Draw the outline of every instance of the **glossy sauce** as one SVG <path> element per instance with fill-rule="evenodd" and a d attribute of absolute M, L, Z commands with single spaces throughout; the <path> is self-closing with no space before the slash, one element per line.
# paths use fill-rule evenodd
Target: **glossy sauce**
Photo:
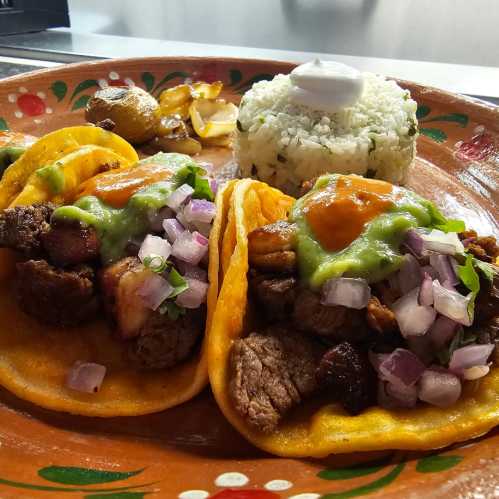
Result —
<path fill-rule="evenodd" d="M 121 208 L 125 206 L 132 195 L 141 189 L 154 183 L 167 180 L 173 175 L 173 171 L 164 165 L 147 163 L 129 168 L 108 171 L 100 174 L 88 180 L 81 185 L 81 189 L 77 196 L 79 198 L 86 196 L 94 196 L 106 204 L 115 208 Z"/>
<path fill-rule="evenodd" d="M 360 235 L 368 222 L 393 207 L 394 202 L 392 185 L 383 181 L 368 179 L 356 176 L 339 176 L 337 183 L 329 184 L 326 188 L 318 190 L 309 197 L 304 208 L 305 217 L 316 238 L 323 248 L 328 251 L 338 251 L 344 249 Z"/>

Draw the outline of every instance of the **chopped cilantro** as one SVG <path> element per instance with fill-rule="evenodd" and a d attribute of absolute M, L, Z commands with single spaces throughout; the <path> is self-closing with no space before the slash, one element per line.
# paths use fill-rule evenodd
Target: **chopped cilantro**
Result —
<path fill-rule="evenodd" d="M 473 257 L 473 263 L 476 268 L 478 268 L 482 274 L 489 282 L 489 283 L 493 283 L 494 277 L 494 275 L 498 273 L 497 272 L 496 268 L 492 265 L 488 263 Z"/>
<path fill-rule="evenodd" d="M 160 274 L 164 272 L 168 266 L 169 262 L 159 255 L 151 255 L 153 256 L 148 256 L 144 258 L 143 265 L 150 270 L 156 273 Z"/>
<path fill-rule="evenodd" d="M 466 229 L 465 224 L 463 221 L 455 219 L 447 219 L 436 207 L 433 203 L 428 203 L 427 207 L 431 217 L 431 227 L 442 231 L 447 233 L 450 232 L 462 232 Z"/>
<path fill-rule="evenodd" d="M 172 285 L 174 289 L 168 298 L 170 299 L 176 297 L 181 293 L 189 288 L 189 286 L 187 282 L 173 266 L 169 273 L 168 278 L 169 283 Z"/>
<path fill-rule="evenodd" d="M 477 338 L 475 334 L 468 330 L 464 331 L 463 328 L 459 328 L 457 332 L 450 343 L 448 348 L 441 350 L 436 353 L 441 365 L 448 365 L 454 351 L 460 348 L 475 342 Z"/>
<path fill-rule="evenodd" d="M 165 301 L 161 306 L 159 310 L 161 314 L 168 313 L 169 318 L 174 321 L 178 319 L 180 315 L 185 315 L 186 309 L 178 305 L 172 301 Z"/>
<path fill-rule="evenodd" d="M 198 166 L 192 165 L 187 165 L 181 173 L 184 175 L 184 182 L 191 186 L 194 190 L 192 197 L 198 199 L 206 199 L 213 202 L 214 195 L 211 189 L 210 184 L 208 179 L 203 177 L 206 173 L 204 169 Z"/>
<path fill-rule="evenodd" d="M 261 114 L 258 118 L 260 123 L 263 124 L 265 123 L 265 117 L 262 115 Z"/>
<path fill-rule="evenodd" d="M 374 138 L 370 138 L 370 145 L 368 149 L 368 154 L 376 150 L 376 140 L 375 142 Z"/>
<path fill-rule="evenodd" d="M 408 132 L 408 136 L 414 136 L 417 132 L 417 127 L 415 123 L 411 121 Z"/>
<path fill-rule="evenodd" d="M 472 296 L 468 305 L 468 313 L 471 319 L 473 318 L 474 312 L 475 299 L 478 294 L 480 290 L 480 282 L 479 277 L 474 267 L 474 257 L 467 253 L 466 258 L 464 265 L 458 265 L 458 276 L 461 281 L 470 291 Z"/>

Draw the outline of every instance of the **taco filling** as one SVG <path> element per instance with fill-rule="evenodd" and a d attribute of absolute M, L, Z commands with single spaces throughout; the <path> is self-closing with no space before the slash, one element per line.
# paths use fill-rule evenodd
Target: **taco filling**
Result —
<path fill-rule="evenodd" d="M 130 365 L 138 369 L 171 369 L 188 359 L 198 350 L 205 328 L 208 285 L 208 244 L 211 228 L 215 216 L 214 191 L 217 185 L 189 156 L 160 153 L 127 168 L 111 169 L 92 177 L 81 184 L 73 204 L 58 207 L 48 202 L 26 206 L 16 206 L 5 209 L 0 215 L 0 246 L 17 251 L 21 255 L 16 267 L 15 287 L 18 303 L 23 311 L 44 325 L 69 328 L 92 321 L 103 311 L 109 322 L 116 341 L 126 343 Z M 91 358 L 76 362 L 67 374 L 67 385 L 70 389 L 85 392 L 98 392 L 107 367 L 92 362 Z M 41 177 L 50 191 L 56 191 L 64 180 L 55 164 L 44 168 Z"/>
<path fill-rule="evenodd" d="M 499 279 L 496 266 L 499 250 L 494 237 L 478 237 L 474 231 L 467 231 L 462 222 L 445 218 L 432 203 L 404 188 L 354 175 L 333 174 L 320 177 L 294 205 L 288 219 L 258 228 L 248 234 L 248 293 L 257 318 L 248 335 L 234 340 L 230 352 L 228 372 L 229 397 L 234 409 L 250 428 L 266 433 L 273 432 L 291 410 L 316 394 L 340 404 L 349 415 L 356 415 L 375 405 L 387 409 L 412 409 L 426 405 L 448 408 L 459 400 L 466 385 L 480 382 L 498 362 L 496 343 L 499 339 Z"/>

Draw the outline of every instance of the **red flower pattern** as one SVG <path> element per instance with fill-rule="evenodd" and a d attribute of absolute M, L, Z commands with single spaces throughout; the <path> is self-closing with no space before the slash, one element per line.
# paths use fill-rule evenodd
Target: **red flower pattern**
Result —
<path fill-rule="evenodd" d="M 461 143 L 457 148 L 456 153 L 456 158 L 462 161 L 482 161 L 490 157 L 496 149 L 493 137 L 487 133 L 481 133 L 473 136 L 470 141 Z"/>
<path fill-rule="evenodd" d="M 268 491 L 261 489 L 226 489 L 211 496 L 211 499 L 279 499 L 279 495 L 273 492 Z"/>
<path fill-rule="evenodd" d="M 26 115 L 32 117 L 41 115 L 45 113 L 46 109 L 46 105 L 42 98 L 34 94 L 28 93 L 24 93 L 17 98 L 17 105 L 20 110 Z"/>

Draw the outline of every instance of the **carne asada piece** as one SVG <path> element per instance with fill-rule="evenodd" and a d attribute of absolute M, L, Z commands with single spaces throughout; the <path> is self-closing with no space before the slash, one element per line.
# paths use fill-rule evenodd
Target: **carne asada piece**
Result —
<path fill-rule="evenodd" d="M 499 257 L 499 246 L 497 245 L 496 238 L 492 236 L 481 237 L 477 235 L 476 231 L 472 230 L 468 230 L 459 234 L 459 236 L 468 251 L 480 260 L 492 263 Z"/>
<path fill-rule="evenodd" d="M 260 306 L 262 306 L 268 319 L 274 321 L 284 320 L 290 317 L 292 313 L 296 295 L 297 279 L 291 276 L 287 277 L 276 277 L 272 275 L 257 275 L 250 278 L 250 286 L 253 293 Z"/>
<path fill-rule="evenodd" d="M 364 311 L 348 308 L 341 306 L 330 306 L 321 304 L 320 296 L 308 289 L 304 288 L 297 293 L 292 316 L 293 324 L 298 330 L 329 338 L 338 341 L 347 340 L 356 342 L 365 339 L 369 333 Z"/>
<path fill-rule="evenodd" d="M 105 309 L 109 317 L 116 326 L 117 333 L 124 339 L 132 338 L 140 335 L 143 327 L 153 312 L 147 308 L 138 295 L 138 291 L 145 281 L 151 275 L 151 271 L 145 268 L 137 257 L 126 257 L 107 267 L 100 273 L 100 283 L 103 296 Z"/>
<path fill-rule="evenodd" d="M 200 308 L 186 310 L 186 313 L 173 320 L 165 313 L 153 312 L 148 318 L 140 331 L 140 336 L 133 339 L 129 349 L 129 355 L 133 362 L 141 369 L 158 369 L 171 368 L 188 358 L 201 337 L 204 329 L 204 318 L 206 314 L 205 306 Z"/>
<path fill-rule="evenodd" d="M 330 392 L 333 396 L 350 414 L 355 415 L 370 406 L 376 403 L 377 383 L 377 376 L 368 359 L 366 354 L 349 342 L 345 341 L 327 351 L 321 360 L 317 373 L 318 382 L 329 387 Z"/>
<path fill-rule="evenodd" d="M 263 271 L 271 272 L 292 273 L 296 268 L 296 255 L 293 250 L 294 240 L 296 232 L 296 225 L 284 221 L 281 221 L 255 229 L 248 236 L 248 243 L 249 259 L 250 265 Z"/>
<path fill-rule="evenodd" d="M 52 266 L 44 260 L 29 260 L 17 264 L 16 290 L 21 308 L 28 314 L 34 317 L 41 322 L 61 326 L 74 326 L 91 320 L 95 317 L 99 307 L 98 299 L 95 292 L 94 279 L 94 272 L 91 267 L 83 265 L 66 270 L 61 270 Z"/>
<path fill-rule="evenodd" d="M 141 264 L 137 257 L 127 257 L 106 268 L 101 272 L 100 279 L 106 312 L 119 336 L 126 340 L 132 340 L 129 349 L 130 358 L 139 367 L 145 369 L 153 369 L 170 368 L 186 359 L 190 354 L 204 330 L 205 307 L 187 310 L 175 320 L 171 319 L 167 313 L 163 314 L 158 311 L 154 311 L 147 307 L 139 295 L 140 289 L 147 279 L 151 277 L 152 272 Z"/>
<path fill-rule="evenodd" d="M 50 218 L 55 207 L 52 203 L 44 203 L 27 206 L 21 206 L 5 209 L 0 214 L 0 247 L 10 248 L 20 252 L 25 256 L 29 258 L 35 258 L 43 253 L 41 237 L 50 227 Z"/>
<path fill-rule="evenodd" d="M 253 332 L 248 337 L 234 341 L 230 357 L 230 395 L 237 411 L 251 426 L 265 432 L 273 431 L 288 411 L 317 390 L 315 372 L 324 349 L 311 338 L 282 327 L 274 326 L 262 332 Z"/>
<path fill-rule="evenodd" d="M 367 305 L 367 322 L 371 328 L 380 333 L 390 333 L 398 330 L 397 322 L 394 314 L 387 306 L 383 305 L 377 297 L 372 296 Z"/>
<path fill-rule="evenodd" d="M 71 221 L 60 219 L 52 221 L 50 228 L 41 235 L 43 246 L 49 256 L 51 262 L 58 266 L 74 265 L 94 260 L 99 256 L 99 241 L 95 229 L 91 227 L 85 227 L 78 221 Z"/>

